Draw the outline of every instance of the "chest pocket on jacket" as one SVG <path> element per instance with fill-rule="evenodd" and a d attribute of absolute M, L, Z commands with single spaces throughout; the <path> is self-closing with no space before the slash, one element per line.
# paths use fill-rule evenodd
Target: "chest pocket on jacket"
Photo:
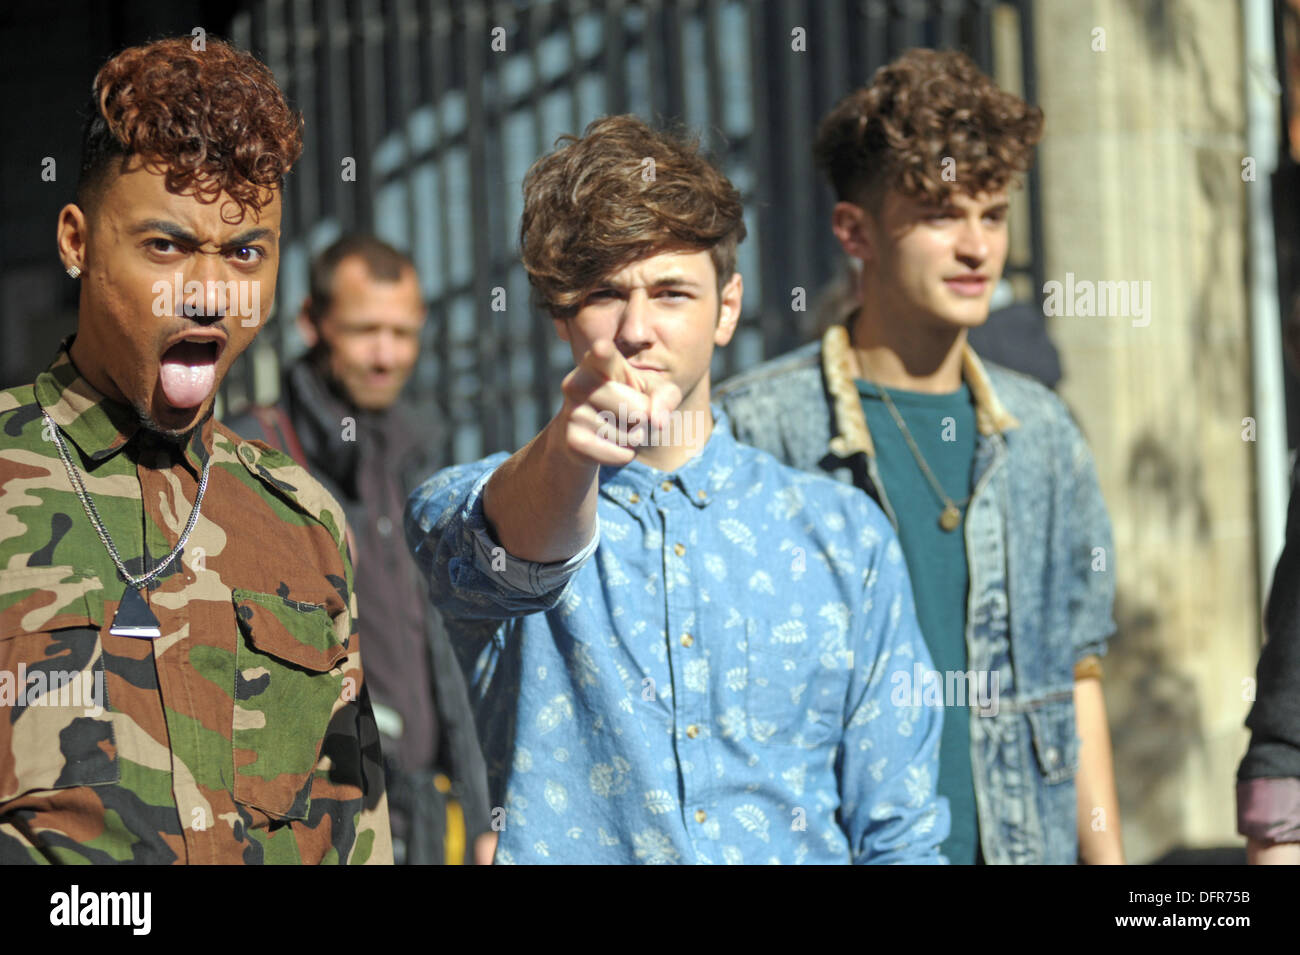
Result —
<path fill-rule="evenodd" d="M 833 678 L 833 672 L 826 669 L 818 658 L 815 639 L 811 634 L 798 642 L 793 639 L 799 631 L 794 620 L 775 626 L 760 620 L 748 619 L 746 623 L 748 658 L 746 704 L 749 736 L 758 744 L 791 745 L 811 749 L 842 732 L 846 686 Z M 847 680 L 847 670 L 840 673 Z"/>
<path fill-rule="evenodd" d="M 1043 778 L 1048 784 L 1064 782 L 1076 774 L 1079 764 L 1079 741 L 1077 737 L 1074 707 L 1071 699 L 1047 700 L 1043 705 L 1027 711 L 1033 738 L 1033 744 Z"/>
<path fill-rule="evenodd" d="M 232 737 L 234 756 L 234 799 L 280 819 L 306 819 L 312 780 L 333 711 L 341 704 L 345 688 L 342 666 L 348 648 L 337 638 L 333 616 L 325 605 L 299 602 L 284 596 L 234 589 L 233 597 L 241 638 L 237 649 Z"/>
<path fill-rule="evenodd" d="M 106 691 L 101 625 L 103 619 L 102 588 L 97 576 L 79 573 L 68 565 L 0 570 L 0 803 L 31 791 L 118 783 L 120 769 Z"/>

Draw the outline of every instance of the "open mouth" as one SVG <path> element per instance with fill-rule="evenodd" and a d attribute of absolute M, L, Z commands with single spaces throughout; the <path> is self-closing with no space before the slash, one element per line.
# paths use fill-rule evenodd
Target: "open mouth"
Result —
<path fill-rule="evenodd" d="M 181 409 L 197 407 L 212 394 L 215 384 L 215 367 L 222 351 L 222 343 L 211 337 L 192 336 L 184 339 L 174 344 L 163 353 L 160 366 L 159 381 L 164 397 L 171 406 Z"/>

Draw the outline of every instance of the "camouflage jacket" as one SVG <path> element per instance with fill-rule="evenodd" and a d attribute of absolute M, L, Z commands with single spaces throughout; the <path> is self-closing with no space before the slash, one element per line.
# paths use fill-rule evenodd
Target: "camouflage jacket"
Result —
<path fill-rule="evenodd" d="M 341 507 L 287 456 L 243 440 L 210 417 L 182 449 L 141 428 L 133 412 L 99 394 L 78 374 L 65 349 L 33 385 L 0 391 L 0 862 L 276 863 L 391 862 L 391 844 L 377 730 L 362 679 L 352 578 Z M 108 533 L 132 576 L 152 569 L 170 553 L 188 521 L 204 464 L 212 458 L 202 512 L 183 554 L 147 588 L 147 601 L 163 635 L 148 640 L 108 632 L 126 586 L 77 498 L 41 410 L 56 421 Z"/>

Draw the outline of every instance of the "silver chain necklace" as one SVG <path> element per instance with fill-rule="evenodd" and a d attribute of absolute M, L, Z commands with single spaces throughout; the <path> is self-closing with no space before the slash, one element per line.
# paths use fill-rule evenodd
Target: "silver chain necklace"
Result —
<path fill-rule="evenodd" d="M 129 636 L 153 637 L 160 636 L 157 620 L 144 602 L 139 592 L 168 568 L 183 551 L 200 515 L 201 507 L 208 480 L 211 456 L 205 463 L 189 519 L 176 545 L 167 557 L 150 572 L 136 576 L 130 575 L 103 523 L 62 438 L 59 427 L 44 408 L 42 414 L 46 421 L 70 480 L 88 518 L 128 587 L 120 604 L 111 632 Z M 124 610 L 130 615 L 141 616 L 140 620 L 129 621 L 118 626 Z"/>

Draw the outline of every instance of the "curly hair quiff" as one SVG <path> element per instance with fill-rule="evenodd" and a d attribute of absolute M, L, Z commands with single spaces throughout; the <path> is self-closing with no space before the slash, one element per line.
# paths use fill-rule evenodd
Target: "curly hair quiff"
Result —
<path fill-rule="evenodd" d="M 821 122 L 814 148 L 815 163 L 827 174 L 840 201 L 854 202 L 878 213 L 885 194 L 892 188 L 913 199 L 939 203 L 958 190 L 973 196 L 997 192 L 1019 183 L 1019 176 L 1032 166 L 1034 148 L 1042 135 L 1043 112 L 1000 88 L 963 52 L 912 49 L 876 72 L 870 85 L 850 93 Z"/>
<path fill-rule="evenodd" d="M 129 158 L 135 155 L 163 173 L 167 190 L 177 195 L 190 194 L 203 203 L 214 202 L 222 192 L 228 193 L 242 217 L 247 208 L 259 211 L 283 185 L 283 180 L 302 152 L 302 116 L 290 109 L 269 68 L 254 57 L 214 38 L 206 39 L 203 50 L 194 50 L 192 37 L 178 37 L 126 49 L 105 63 L 94 78 L 88 118 L 84 127 L 77 202 L 85 208 L 95 203 L 113 173 L 125 171 Z"/>
<path fill-rule="evenodd" d="M 566 135 L 556 140 L 559 148 L 535 162 L 524 179 L 524 208 L 520 229 L 521 255 L 538 303 L 556 318 L 572 318 L 587 295 L 607 276 L 640 259 L 667 251 L 709 251 L 716 271 L 719 291 L 736 270 L 737 247 L 746 235 L 740 193 L 700 152 L 698 140 L 651 128 L 636 116 L 619 114 L 589 123 L 581 137 Z"/>

